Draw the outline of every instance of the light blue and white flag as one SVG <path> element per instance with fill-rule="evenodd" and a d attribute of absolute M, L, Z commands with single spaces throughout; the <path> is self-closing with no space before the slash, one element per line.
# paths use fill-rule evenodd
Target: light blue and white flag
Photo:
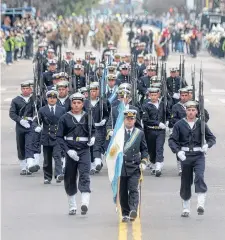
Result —
<path fill-rule="evenodd" d="M 125 106 L 123 102 L 122 101 L 118 107 L 119 114 L 113 131 L 113 135 L 109 144 L 106 155 L 106 160 L 108 171 L 108 175 L 111 185 L 113 193 L 113 199 L 116 204 L 118 189 L 118 185 L 119 179 L 121 175 L 121 171 L 123 162 L 123 158 L 124 138 L 125 131 L 124 126 L 124 114 Z"/>

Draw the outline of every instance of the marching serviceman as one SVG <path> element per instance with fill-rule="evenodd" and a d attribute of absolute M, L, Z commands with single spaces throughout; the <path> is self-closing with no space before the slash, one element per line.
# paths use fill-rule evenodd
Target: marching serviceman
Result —
<path fill-rule="evenodd" d="M 46 93 L 47 105 L 39 109 L 37 118 L 34 120 L 33 125 L 35 129 L 35 132 L 39 132 L 41 135 L 41 145 L 43 145 L 43 151 L 44 161 L 43 165 L 44 177 L 44 184 L 50 184 L 52 179 L 53 171 L 52 158 L 54 159 L 55 165 L 55 170 L 54 175 L 55 173 L 56 182 L 60 183 L 63 179 L 62 169 L 61 156 L 61 149 L 56 138 L 56 134 L 58 129 L 58 123 L 61 116 L 66 113 L 65 108 L 61 107 L 56 104 L 58 95 L 58 91 L 51 90 Z"/>
<path fill-rule="evenodd" d="M 66 112 L 70 111 L 71 105 L 69 97 L 69 92 L 68 94 L 69 90 L 68 85 L 69 85 L 68 81 L 61 81 L 56 85 L 56 89 L 58 92 L 58 99 L 56 104 L 59 106 L 64 107 Z"/>
<path fill-rule="evenodd" d="M 17 150 L 18 158 L 20 161 L 20 166 L 21 170 L 20 175 L 30 175 L 31 173 L 29 170 L 29 162 L 27 162 L 28 156 L 27 150 L 29 150 L 28 144 L 32 140 L 31 127 L 34 115 L 35 115 L 35 107 L 34 100 L 32 96 L 32 92 L 31 83 L 30 81 L 26 81 L 22 83 L 21 84 L 21 95 L 20 95 L 16 97 L 12 100 L 9 112 L 9 115 L 12 120 L 16 122 L 16 136 Z M 37 109 L 38 111 L 39 104 L 37 104 Z"/>
<path fill-rule="evenodd" d="M 48 71 L 44 72 L 43 75 L 43 84 L 48 87 L 49 86 L 53 85 L 53 80 L 52 78 L 55 73 L 56 73 L 57 69 L 57 62 L 54 58 L 53 60 L 49 60 L 48 65 Z"/>
<path fill-rule="evenodd" d="M 91 163 L 90 150 L 90 146 L 93 146 L 95 142 L 95 129 L 93 121 L 91 116 L 87 113 L 83 111 L 84 101 L 84 96 L 80 93 L 76 93 L 70 96 L 71 104 L 71 111 L 62 116 L 59 122 L 58 130 L 57 134 L 57 138 L 60 145 L 66 154 L 66 162 L 64 180 L 65 191 L 68 196 L 69 210 L 69 215 L 76 215 L 77 206 L 76 202 L 77 186 L 81 193 L 81 214 L 83 215 L 87 213 L 89 204 L 90 196 L 90 169 Z"/>
<path fill-rule="evenodd" d="M 95 144 L 91 149 L 91 169 L 90 173 L 93 174 L 100 171 L 101 170 L 103 165 L 102 162 L 101 158 L 101 154 L 104 154 L 104 150 L 102 150 L 104 145 L 106 133 L 106 122 L 108 121 L 109 115 L 108 106 L 106 102 L 104 101 L 100 101 L 99 94 L 99 84 L 98 82 L 94 82 L 90 84 L 90 103 L 89 100 L 85 100 L 84 105 L 84 110 L 89 108 L 90 107 L 91 107 L 92 115 L 94 122 L 96 130 L 96 139 Z"/>
<path fill-rule="evenodd" d="M 106 97 L 108 100 L 111 105 L 117 98 L 117 96 L 118 86 L 116 84 L 116 75 L 114 74 L 108 74 L 107 78 L 108 80 L 106 87 Z"/>
<path fill-rule="evenodd" d="M 169 139 L 169 146 L 173 152 L 177 155 L 181 162 L 182 170 L 181 181 L 180 194 L 182 201 L 183 211 L 181 217 L 188 217 L 190 213 L 190 209 L 191 191 L 191 187 L 193 183 L 193 173 L 195 174 L 195 178 L 194 182 L 195 186 L 195 191 L 198 195 L 197 200 L 197 211 L 199 215 L 204 215 L 206 194 L 207 190 L 207 186 L 204 180 L 205 164 L 205 155 L 208 149 L 212 147 L 216 142 L 216 138 L 205 123 L 204 144 L 202 141 L 202 124 L 201 120 L 196 117 L 198 112 L 197 107 L 197 103 L 193 101 L 190 101 L 185 104 L 186 108 L 186 117 L 177 122 L 173 127 L 173 131 Z"/>
<path fill-rule="evenodd" d="M 130 69 L 129 64 L 124 64 L 120 66 L 120 71 L 121 71 L 117 78 L 117 83 L 115 84 L 119 85 L 123 83 L 130 83 L 131 79 L 130 77 L 129 70 Z"/>
<path fill-rule="evenodd" d="M 149 155 L 150 157 L 150 161 L 152 165 L 152 173 L 157 177 L 161 176 L 164 160 L 164 148 L 166 133 L 166 122 L 169 118 L 170 113 L 167 105 L 165 112 L 164 101 L 159 101 L 160 94 L 160 90 L 157 88 L 149 88 L 149 94 L 151 101 L 150 101 L 143 105 L 143 118 L 144 130 L 148 148 Z"/>
<path fill-rule="evenodd" d="M 170 77 L 167 78 L 167 88 L 170 95 L 173 99 L 174 104 L 175 104 L 180 101 L 179 100 L 180 98 L 179 89 L 183 88 L 187 86 L 185 82 L 179 77 L 176 76 L 176 68 L 172 68 L 170 71 Z"/>
<path fill-rule="evenodd" d="M 139 129 L 135 127 L 135 124 L 137 112 L 136 110 L 125 110 L 124 113 L 125 138 L 124 139 L 124 148 L 123 163 L 121 172 L 119 192 L 121 209 L 122 213 L 122 222 L 134 221 L 137 216 L 138 207 L 139 203 L 139 193 L 138 189 L 140 177 L 141 175 L 141 171 L 146 169 L 146 165 L 148 160 L 148 154 L 147 147 L 145 139 L 144 132 Z"/>
<path fill-rule="evenodd" d="M 76 64 L 74 67 L 74 73 L 72 77 L 72 86 L 74 90 L 74 92 L 76 92 L 81 88 L 86 86 L 86 84 L 85 77 L 81 75 L 81 73 L 82 65 Z"/>
<path fill-rule="evenodd" d="M 187 88 L 183 88 L 179 90 L 180 96 L 180 101 L 174 105 L 173 104 L 172 111 L 169 127 L 170 125 L 170 128 L 173 128 L 174 124 L 183 118 L 187 117 L 186 116 L 186 109 L 185 104 L 189 99 L 189 93 Z M 177 162 L 178 174 L 180 177 L 182 172 L 181 168 L 181 164 L 179 159 L 177 156 Z"/>
<path fill-rule="evenodd" d="M 70 50 L 66 50 L 66 55 L 64 60 L 63 58 L 62 64 L 62 68 L 61 68 L 63 72 L 65 72 L 70 76 L 72 75 L 72 71 L 74 67 L 75 63 L 75 61 L 73 59 L 73 52 Z"/>

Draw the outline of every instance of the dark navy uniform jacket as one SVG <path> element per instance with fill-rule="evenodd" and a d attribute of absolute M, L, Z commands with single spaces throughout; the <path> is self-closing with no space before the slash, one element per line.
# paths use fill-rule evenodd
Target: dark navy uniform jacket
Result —
<path fill-rule="evenodd" d="M 183 80 L 181 85 L 180 83 L 180 77 L 174 77 L 176 78 L 168 77 L 167 80 L 167 89 L 171 97 L 172 97 L 174 93 L 178 93 L 180 88 L 183 88 L 187 86 L 187 85 Z"/>
<path fill-rule="evenodd" d="M 54 146 L 56 143 L 56 134 L 58 130 L 58 124 L 60 117 L 66 113 L 65 108 L 61 107 L 56 105 L 55 109 L 55 113 L 53 115 L 50 111 L 50 109 L 48 105 L 45 106 L 40 108 L 38 114 L 39 120 L 41 125 L 43 122 L 43 129 L 41 133 L 41 144 L 44 146 Z M 38 121 L 36 117 L 33 124 L 34 128 L 38 125 Z"/>
<path fill-rule="evenodd" d="M 91 105 L 92 112 L 92 116 L 95 123 L 100 123 L 104 118 L 107 122 L 109 117 L 110 112 L 108 107 L 109 103 L 108 105 L 104 100 L 103 103 L 103 110 L 101 114 L 100 111 L 100 102 L 98 101 L 95 106 L 93 106 Z M 92 104 L 88 101 L 90 100 L 85 100 L 84 103 L 84 111 L 88 112 L 89 106 L 89 104 Z M 102 115 L 102 119 L 101 120 L 101 115 Z"/>
<path fill-rule="evenodd" d="M 78 75 L 73 75 L 72 78 L 72 86 L 74 90 L 75 88 L 76 92 L 81 88 L 86 86 L 86 81 L 84 76 Z"/>
<path fill-rule="evenodd" d="M 61 107 L 65 108 L 66 113 L 67 112 L 71 110 L 71 99 L 70 101 L 69 96 L 67 96 L 67 97 L 64 103 L 63 103 L 58 99 L 56 104 Z"/>
<path fill-rule="evenodd" d="M 140 173 L 140 169 L 139 166 L 141 162 L 141 159 L 148 158 L 148 153 L 147 146 L 145 138 L 144 132 L 139 129 L 135 128 L 134 128 L 131 134 L 131 139 L 135 131 L 138 131 L 138 133 L 134 140 L 133 144 L 130 145 L 130 147 L 126 149 L 126 145 L 127 141 L 126 140 L 126 136 L 127 134 L 125 129 L 125 141 L 124 148 L 127 151 L 124 151 L 123 159 L 123 163 L 122 167 L 121 176 L 130 176 L 135 173 Z"/>
<path fill-rule="evenodd" d="M 201 123 L 200 119 L 197 119 L 193 128 L 191 129 L 186 119 L 184 118 L 183 118 L 174 125 L 172 134 L 170 136 L 168 142 L 169 140 L 169 147 L 171 148 L 172 152 L 177 154 L 180 150 L 181 152 L 181 147 L 187 147 L 191 149 L 195 147 L 201 147 Z M 205 127 L 205 139 L 208 146 L 210 149 L 216 142 L 216 138 L 206 124 Z"/>
<path fill-rule="evenodd" d="M 87 144 L 88 141 L 79 141 L 79 137 L 84 137 L 88 138 L 89 136 L 88 115 L 86 112 L 83 112 L 83 115 L 80 121 L 78 122 L 71 112 L 67 112 L 66 114 L 62 116 L 59 122 L 57 136 L 58 141 L 62 149 L 66 152 L 71 149 L 76 151 L 78 150 L 90 148 Z M 92 122 L 91 137 L 95 137 L 95 128 L 94 123 L 92 118 Z M 63 137 L 69 138 L 68 137 L 73 139 L 71 140 L 67 140 Z"/>
<path fill-rule="evenodd" d="M 155 127 L 159 126 L 160 122 L 164 123 L 165 125 L 165 116 L 166 114 L 166 119 L 167 121 L 170 117 L 170 112 L 167 104 L 166 112 L 165 113 L 164 107 L 164 103 L 163 101 L 159 101 L 159 106 L 158 108 L 150 101 L 144 105 L 143 106 L 143 123 L 145 127 L 151 126 L 149 127 Z"/>
<path fill-rule="evenodd" d="M 52 78 L 53 74 L 57 73 L 56 72 L 48 71 L 46 72 L 44 72 L 43 75 L 43 82 L 47 87 L 53 85 L 53 82 Z"/>
<path fill-rule="evenodd" d="M 149 89 L 150 87 L 150 86 L 152 83 L 151 77 L 149 76 L 143 76 L 143 78 L 142 76 L 138 82 L 138 89 L 140 94 L 144 96 L 146 95 L 148 87 Z"/>
<path fill-rule="evenodd" d="M 116 85 L 118 85 L 118 86 L 123 83 L 130 83 L 131 79 L 131 76 L 129 75 L 125 75 L 119 74 L 116 81 Z"/>
<path fill-rule="evenodd" d="M 17 123 L 20 124 L 20 120 L 28 118 L 33 118 L 35 114 L 35 107 L 34 100 L 32 96 L 30 98 L 27 103 L 22 97 L 23 96 L 17 96 L 12 100 L 10 108 L 9 113 L 10 118 Z M 40 106 L 40 102 L 38 100 L 37 105 L 37 110 L 38 110 Z M 30 122 L 33 120 L 29 120 Z"/>

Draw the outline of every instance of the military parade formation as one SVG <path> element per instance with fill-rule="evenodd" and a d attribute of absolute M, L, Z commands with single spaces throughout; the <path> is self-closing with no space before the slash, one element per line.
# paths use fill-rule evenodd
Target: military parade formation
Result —
<path fill-rule="evenodd" d="M 137 217 L 140 202 L 139 189 L 140 180 L 143 170 L 156 178 L 163 177 L 163 170 L 165 162 L 164 147 L 168 136 L 168 144 L 171 150 L 175 154 L 174 158 L 177 165 L 177 174 L 181 177 L 180 195 L 182 202 L 182 217 L 188 217 L 191 210 L 191 187 L 194 182 L 197 199 L 197 211 L 199 215 L 204 215 L 207 186 L 204 179 L 205 163 L 205 154 L 216 142 L 216 138 L 207 124 L 210 115 L 204 106 L 203 77 L 202 73 L 198 82 L 195 78 L 195 70 L 193 69 L 191 87 L 185 81 L 185 60 L 183 55 L 180 56 L 180 63 L 170 69 L 168 74 L 167 60 L 169 53 L 169 45 L 167 41 L 170 34 L 168 29 L 164 29 L 157 43 L 153 42 L 152 33 L 147 31 L 137 32 L 130 40 L 130 52 L 124 54 L 117 52 L 117 46 L 123 28 L 111 22 L 111 31 L 116 31 L 118 35 L 107 34 L 106 27 L 103 39 L 107 38 L 107 43 L 103 53 L 99 52 L 100 58 L 84 48 L 83 58 L 77 57 L 73 50 L 67 49 L 63 55 L 61 47 L 50 43 L 40 42 L 33 59 L 33 68 L 34 78 L 20 83 L 21 93 L 12 100 L 8 116 L 16 123 L 16 144 L 21 176 L 33 175 L 41 169 L 41 159 L 43 154 L 43 184 L 51 184 L 54 178 L 57 184 L 64 181 L 65 192 L 68 198 L 69 215 L 75 215 L 77 211 L 77 194 L 79 189 L 81 196 L 81 214 L 86 215 L 88 211 L 91 192 L 90 184 L 92 177 L 98 177 L 101 173 L 103 166 L 107 168 L 109 175 L 113 172 L 117 177 L 115 195 L 115 200 L 121 205 L 122 222 L 134 221 Z M 92 46 L 98 49 L 103 44 L 96 36 L 91 39 Z M 73 39 L 74 47 L 80 46 L 80 39 Z M 110 157 L 116 161 L 110 165 Z M 122 148 L 122 158 L 118 152 Z M 103 35 L 100 29 L 97 34 Z M 199 92 L 196 97 L 196 88 Z"/>

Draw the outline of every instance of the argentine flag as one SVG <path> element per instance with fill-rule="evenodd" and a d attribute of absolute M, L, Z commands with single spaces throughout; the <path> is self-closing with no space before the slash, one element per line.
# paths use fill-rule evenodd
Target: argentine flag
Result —
<path fill-rule="evenodd" d="M 106 160 L 108 171 L 108 175 L 111 185 L 113 193 L 113 199 L 116 204 L 118 189 L 118 184 L 121 173 L 122 166 L 123 162 L 123 158 L 124 138 L 125 131 L 124 128 L 124 114 L 125 106 L 123 102 L 122 101 L 118 107 L 119 113 L 113 132 L 113 135 L 109 144 L 106 155 Z"/>

